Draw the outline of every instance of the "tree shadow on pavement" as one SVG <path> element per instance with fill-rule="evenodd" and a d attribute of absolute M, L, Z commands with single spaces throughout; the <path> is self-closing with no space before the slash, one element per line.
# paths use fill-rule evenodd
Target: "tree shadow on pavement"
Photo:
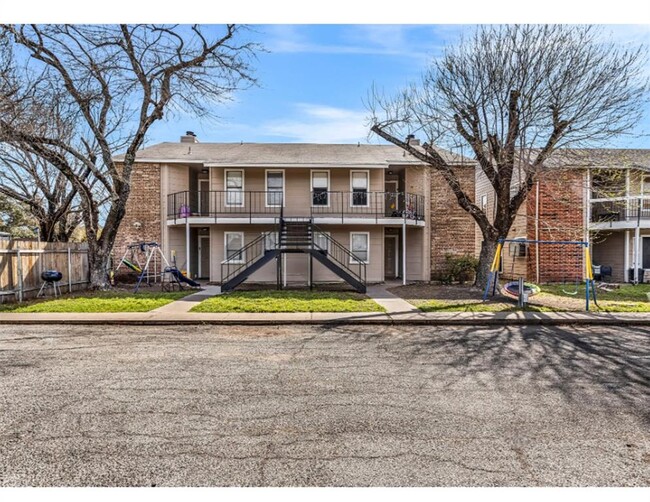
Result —
<path fill-rule="evenodd" d="M 436 379 L 451 387 L 462 381 L 506 391 L 514 384 L 521 383 L 532 389 L 542 391 L 557 391 L 566 401 L 594 405 L 613 412 L 630 411 L 640 416 L 643 422 L 650 423 L 648 404 L 650 400 L 650 328 L 582 327 L 569 326 L 439 327 L 424 326 L 378 327 L 347 326 L 328 329 L 332 335 L 345 337 L 352 346 L 371 342 L 383 351 L 383 357 L 418 365 L 422 379 Z"/>

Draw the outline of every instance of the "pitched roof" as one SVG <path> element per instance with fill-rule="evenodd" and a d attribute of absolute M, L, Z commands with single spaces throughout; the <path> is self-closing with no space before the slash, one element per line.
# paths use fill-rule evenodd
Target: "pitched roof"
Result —
<path fill-rule="evenodd" d="M 588 149 L 558 149 L 545 163 L 547 167 L 579 167 L 602 168 L 635 168 L 645 170 L 650 170 L 650 149 Z"/>
<path fill-rule="evenodd" d="M 264 143 L 193 143 L 165 142 L 142 149 L 137 154 L 135 162 L 187 163 L 200 163 L 210 166 L 247 166 L 308 167 L 312 166 L 333 167 L 387 167 L 391 165 L 407 165 L 422 164 L 421 161 L 393 145 L 351 144 Z M 473 164 L 474 161 L 439 148 L 435 149 L 451 164 Z M 118 161 L 123 159 L 123 154 L 114 156 Z"/>

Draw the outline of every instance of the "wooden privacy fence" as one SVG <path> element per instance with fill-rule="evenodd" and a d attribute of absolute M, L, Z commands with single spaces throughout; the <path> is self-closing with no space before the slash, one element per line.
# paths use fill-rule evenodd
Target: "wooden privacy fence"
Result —
<path fill-rule="evenodd" d="M 62 290 L 70 292 L 77 289 L 82 289 L 89 283 L 88 252 L 86 244 L 74 243 L 43 243 L 25 240 L 16 240 L 6 241 L 0 240 L 0 303 L 6 302 L 19 301 L 36 296 L 42 284 L 41 273 L 46 270 L 59 270 L 64 276 L 59 284 Z"/>

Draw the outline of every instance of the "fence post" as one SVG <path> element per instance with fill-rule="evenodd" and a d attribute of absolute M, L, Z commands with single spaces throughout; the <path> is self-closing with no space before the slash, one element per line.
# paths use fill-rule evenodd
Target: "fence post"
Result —
<path fill-rule="evenodd" d="M 23 300 L 23 279 L 22 258 L 20 249 L 16 249 L 17 263 L 18 287 L 18 299 L 21 304 Z"/>
<path fill-rule="evenodd" d="M 71 270 L 72 269 L 71 264 L 71 250 L 69 246 L 68 245 L 67 252 L 67 269 L 68 285 L 69 293 L 73 292 L 72 291 L 72 287 Z"/>

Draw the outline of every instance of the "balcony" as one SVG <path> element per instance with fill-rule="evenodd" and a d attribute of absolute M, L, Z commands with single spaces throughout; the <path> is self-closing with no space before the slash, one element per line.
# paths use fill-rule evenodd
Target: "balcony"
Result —
<path fill-rule="evenodd" d="M 365 192 L 315 191 L 304 194 L 291 194 L 286 196 L 286 204 L 282 204 L 284 196 L 282 192 L 276 191 L 184 191 L 167 195 L 167 215 L 168 223 L 182 223 L 189 219 L 203 224 L 224 222 L 236 222 L 263 223 L 274 222 L 277 218 L 295 216 L 310 217 L 322 223 L 340 223 L 371 222 L 389 224 L 403 220 L 412 225 L 424 226 L 425 210 L 425 196 L 415 194 L 395 192 Z"/>
<path fill-rule="evenodd" d="M 621 197 L 604 200 L 591 201 L 591 215 L 590 222 L 592 227 L 597 228 L 629 228 L 637 226 L 650 227 L 650 197 L 646 196 L 644 197 L 625 198 Z"/>

